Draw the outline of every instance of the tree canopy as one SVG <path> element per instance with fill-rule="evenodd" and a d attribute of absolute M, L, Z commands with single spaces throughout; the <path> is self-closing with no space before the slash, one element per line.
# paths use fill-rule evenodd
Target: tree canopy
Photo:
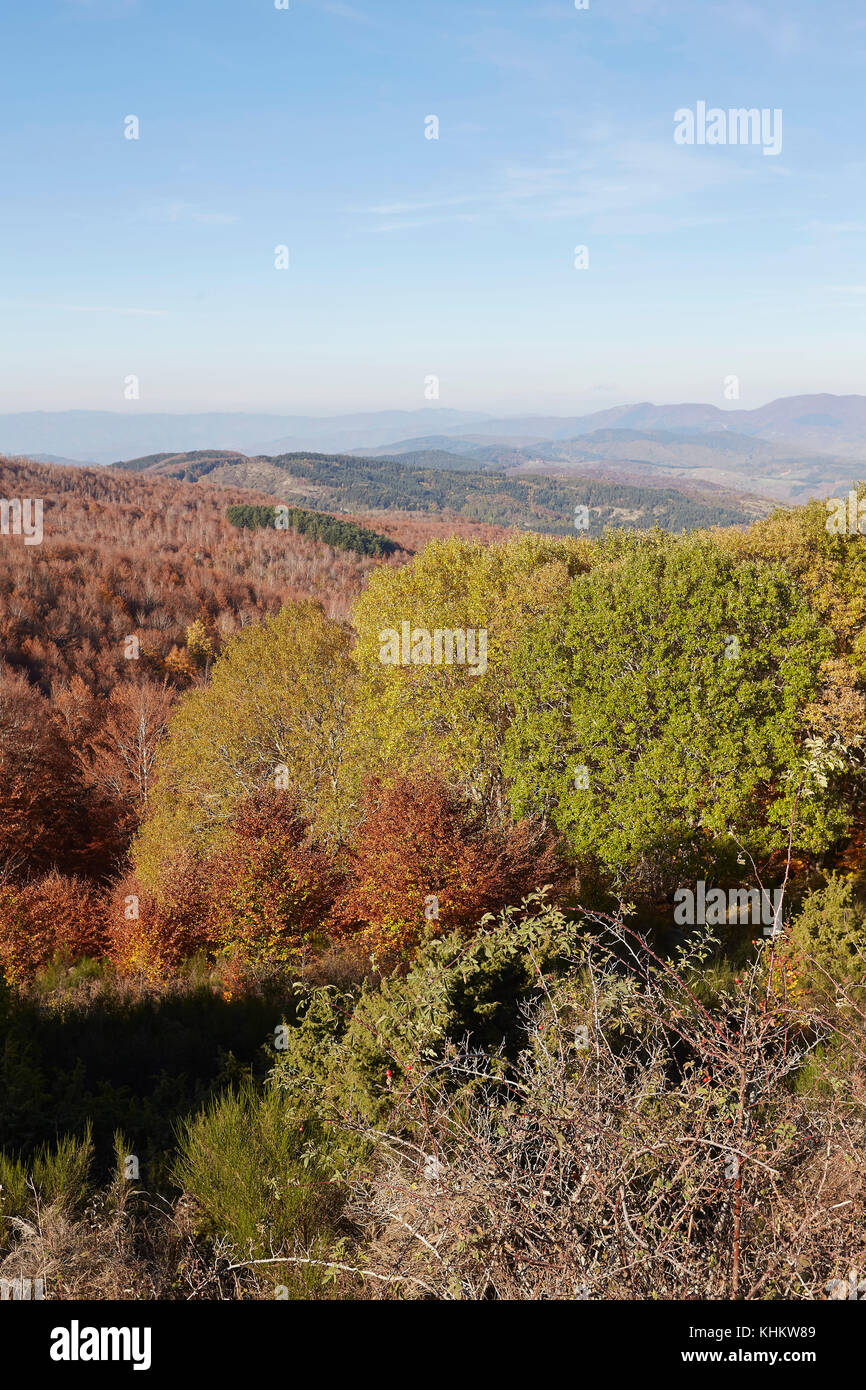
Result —
<path fill-rule="evenodd" d="M 214 842 L 241 798 L 261 787 L 283 785 L 292 790 L 299 810 L 333 826 L 339 822 L 339 786 L 354 669 L 349 656 L 348 632 L 326 618 L 317 603 L 305 602 L 286 607 L 260 625 L 250 625 L 228 644 L 214 664 L 209 686 L 189 692 L 179 705 L 157 758 L 150 814 L 143 826 L 135 850 L 135 861 L 145 879 L 152 879 L 170 844 L 203 852 Z"/>
<path fill-rule="evenodd" d="M 674 542 L 657 534 L 634 540 L 611 540 L 593 571 L 575 578 L 564 603 L 546 613 L 526 632 L 515 656 L 515 709 L 507 735 L 504 765 L 515 812 L 540 811 L 567 837 L 577 856 L 593 856 L 607 872 L 624 875 L 646 868 L 659 883 L 677 882 L 693 862 L 737 854 L 737 839 L 751 852 L 764 852 L 782 839 L 806 772 L 802 753 L 803 709 L 817 691 L 819 668 L 833 645 L 793 579 L 780 567 L 750 560 L 739 562 L 703 537 Z M 800 795 L 798 842 L 821 849 L 841 825 L 837 806 Z"/>

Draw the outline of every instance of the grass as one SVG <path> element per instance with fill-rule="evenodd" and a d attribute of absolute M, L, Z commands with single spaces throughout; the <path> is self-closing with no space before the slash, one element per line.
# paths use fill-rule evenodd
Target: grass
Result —
<path fill-rule="evenodd" d="M 213 1099 L 199 1115 L 180 1125 L 174 1175 L 178 1186 L 191 1197 L 196 1209 L 196 1224 L 201 1233 L 230 1241 L 234 1259 L 269 1259 L 284 1253 L 324 1257 L 324 1237 L 332 1235 L 340 1214 L 336 1192 L 322 1171 L 305 1156 L 310 1128 L 283 1092 L 270 1085 L 263 1090 L 246 1085 Z M 309 1298 L 326 1285 L 322 1269 L 287 1263 L 264 1267 L 275 1282 L 287 1286 L 291 1297 Z"/>
<path fill-rule="evenodd" d="M 66 1214 L 71 1214 L 80 1208 L 86 1199 L 94 1152 L 89 1123 L 81 1140 L 69 1135 L 61 1137 L 53 1148 L 47 1145 L 40 1146 L 29 1164 L 19 1158 L 0 1151 L 0 1239 L 6 1239 L 10 1219 L 34 1220 L 42 1207 L 53 1207 Z"/>

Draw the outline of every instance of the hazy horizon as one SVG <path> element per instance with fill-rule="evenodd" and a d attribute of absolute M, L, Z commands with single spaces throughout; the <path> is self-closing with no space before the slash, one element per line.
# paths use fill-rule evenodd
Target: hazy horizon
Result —
<path fill-rule="evenodd" d="M 657 408 L 676 408 L 684 406 L 707 406 L 730 413 L 755 411 L 778 402 L 800 397 L 830 396 L 839 399 L 866 398 L 866 389 L 860 391 L 843 391 L 822 390 L 786 391 L 746 404 L 741 400 L 719 401 L 673 394 L 667 397 L 614 399 L 605 405 L 566 403 L 559 409 L 533 409 L 456 406 L 433 402 L 404 406 L 388 402 L 383 405 L 358 408 L 337 404 L 329 408 L 313 409 L 262 408 L 241 404 L 230 408 L 183 406 L 172 408 L 158 408 L 138 399 L 113 408 L 84 404 L 70 407 L 34 406 L 17 410 L 0 408 L 0 418 L 16 415 L 105 414 L 119 417 L 159 415 L 178 416 L 221 415 L 230 416 L 245 415 L 286 419 L 330 420 L 375 415 L 401 414 L 418 415 L 423 413 L 491 419 L 522 419 L 533 415 L 564 419 L 641 406 Z"/>

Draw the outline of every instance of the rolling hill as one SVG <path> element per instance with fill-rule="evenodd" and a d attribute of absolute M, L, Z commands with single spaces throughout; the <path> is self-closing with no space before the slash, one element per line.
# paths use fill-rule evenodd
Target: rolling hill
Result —
<path fill-rule="evenodd" d="M 273 457 L 246 457 L 230 451 L 196 451 L 189 454 L 157 454 L 116 464 L 115 469 L 190 483 L 206 480 L 209 485 L 256 490 L 295 506 L 341 513 L 349 511 L 378 515 L 396 511 L 454 517 L 497 526 L 524 528 L 557 534 L 573 534 L 576 506 L 589 507 L 590 534 L 599 534 L 607 524 L 643 529 L 655 525 L 674 531 L 717 525 L 740 525 L 769 510 L 761 499 L 724 494 L 721 490 L 683 490 L 660 486 L 641 487 L 597 477 L 571 476 L 561 478 L 414 466 L 412 454 L 399 459 L 296 453 Z"/>

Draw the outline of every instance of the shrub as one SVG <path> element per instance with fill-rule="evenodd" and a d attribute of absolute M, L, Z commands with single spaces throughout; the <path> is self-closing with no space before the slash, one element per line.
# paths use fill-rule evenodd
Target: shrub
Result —
<path fill-rule="evenodd" d="M 523 939 L 507 918 L 446 962 L 443 941 L 432 942 L 405 980 L 394 977 L 360 996 L 349 1023 L 338 1024 L 346 1001 L 329 1004 L 340 1035 L 328 1043 L 328 995 L 312 1000 L 319 1036 L 305 1019 L 274 1074 L 290 1090 L 304 1086 L 320 1120 L 330 1120 L 326 1161 L 339 1134 L 350 1199 L 345 1212 L 361 1239 L 345 1259 L 374 1297 L 429 1297 L 437 1299 L 817 1299 L 859 1259 L 866 1188 L 862 1174 L 866 1050 L 862 1018 L 852 1020 L 846 1041 L 852 1061 L 843 1071 L 819 1051 L 834 1035 L 833 1021 L 814 1015 L 810 1035 L 791 1041 L 798 1008 L 766 997 L 767 942 L 761 940 L 739 976 L 708 1011 L 687 983 L 707 960 L 713 938 L 701 933 L 665 963 L 621 917 L 585 915 L 579 935 L 560 915 L 523 923 Z M 461 1005 L 461 989 L 491 986 L 490 1003 L 504 998 L 502 965 L 508 965 L 520 1009 L 486 1032 L 484 995 L 476 993 L 471 1011 Z M 818 1104 L 792 1089 L 792 1076 L 812 1055 L 816 1060 Z"/>
<path fill-rule="evenodd" d="M 176 1181 L 195 1204 L 195 1223 L 200 1232 L 215 1237 L 227 1237 L 237 1260 L 265 1259 L 282 1254 L 313 1258 L 322 1251 L 320 1238 L 336 1221 L 339 1209 L 336 1194 L 320 1168 L 303 1160 L 310 1130 L 285 1093 L 271 1086 L 261 1096 L 249 1086 L 217 1098 L 193 1119 L 184 1122 L 179 1134 L 179 1151 L 175 1171 Z M 270 1266 L 272 1278 L 287 1285 L 294 1297 L 308 1296 L 323 1283 L 322 1272 L 313 1266 L 289 1263 Z"/>
<path fill-rule="evenodd" d="M 833 874 L 824 887 L 809 894 L 792 926 L 784 953 L 796 962 L 801 981 L 806 987 L 818 993 L 835 992 L 835 982 L 846 984 L 861 984 L 866 974 L 866 906 L 855 898 L 853 886 L 840 877 Z"/>
<path fill-rule="evenodd" d="M 53 871 L 23 886 L 0 885 L 0 963 L 8 980 L 13 984 L 30 978 L 57 955 L 69 960 L 102 954 L 107 944 L 104 904 L 100 894 L 91 884 L 80 878 Z"/>
<path fill-rule="evenodd" d="M 40 1206 L 51 1206 L 70 1214 L 83 1205 L 87 1193 L 89 1177 L 94 1155 L 89 1123 L 81 1140 L 69 1135 L 60 1138 L 54 1148 L 44 1144 L 37 1150 L 30 1164 L 0 1152 L 0 1215 L 3 1219 L 0 1235 L 4 1240 L 8 1233 L 7 1223 L 13 1218 L 31 1219 Z"/>
<path fill-rule="evenodd" d="M 117 884 L 111 900 L 109 922 L 109 955 L 123 973 L 142 973 L 152 980 L 163 979 L 180 965 L 182 961 L 211 945 L 210 905 L 208 889 L 201 867 L 191 856 L 182 854 L 163 866 L 156 889 L 145 888 L 134 874 L 129 874 Z"/>
<path fill-rule="evenodd" d="M 521 1003 L 542 985 L 541 968 L 550 965 L 573 940 L 574 929 L 555 908 L 530 899 L 523 909 L 509 909 L 495 922 L 486 921 L 468 943 L 458 931 L 426 942 L 407 972 L 399 971 L 377 982 L 367 981 L 353 993 L 324 986 L 310 991 L 299 1005 L 301 1023 L 288 1031 L 287 1045 L 277 1058 L 271 1077 L 300 1103 L 312 1106 L 329 1119 L 352 1120 L 356 1115 L 377 1124 L 399 1106 L 425 1066 L 438 1064 L 467 1035 L 478 1045 L 507 1053 L 517 1036 Z"/>

